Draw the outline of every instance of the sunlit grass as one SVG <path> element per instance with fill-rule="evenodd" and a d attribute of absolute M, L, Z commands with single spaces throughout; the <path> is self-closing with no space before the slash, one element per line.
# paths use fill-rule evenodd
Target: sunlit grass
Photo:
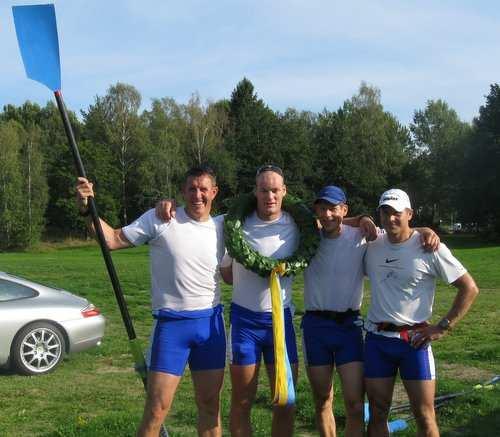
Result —
<path fill-rule="evenodd" d="M 23 377 L 7 372 L 0 373 L 0 436 L 30 435 L 35 436 L 133 436 L 143 408 L 144 394 L 141 381 L 134 374 L 126 336 L 99 250 L 95 244 L 73 242 L 68 245 L 56 243 L 29 252 L 0 254 L 0 270 L 66 289 L 88 298 L 101 309 L 107 318 L 106 334 L 101 347 L 69 357 L 54 373 L 41 377 Z M 498 328 L 500 293 L 499 246 L 484 245 L 466 237 L 449 239 L 449 244 L 477 280 L 481 292 L 471 312 L 453 332 L 433 346 L 438 368 L 438 393 L 445 393 L 464 390 L 494 374 L 500 373 L 499 357 L 500 341 Z M 484 436 L 496 435 L 500 424 L 500 387 L 493 390 L 474 393 L 451 402 L 438 411 L 442 435 Z M 113 253 L 113 257 L 138 335 L 145 347 L 151 324 L 149 290 L 149 261 L 146 247 Z M 167 425 L 171 436 L 195 435 L 196 412 L 190 378 L 188 370 L 178 391 Z M 314 409 L 304 369 L 301 364 L 297 395 L 296 435 L 317 435 L 314 426 Z M 261 372 L 261 382 L 252 418 L 256 437 L 270 435 L 271 416 L 269 388 L 265 372 Z M 440 284 L 436 296 L 435 319 L 444 314 L 451 305 L 455 292 L 453 288 Z M 298 345 L 302 344 L 299 324 L 302 311 L 302 279 L 297 277 L 293 299 L 298 309 L 294 319 L 297 329 Z M 230 394 L 230 381 L 226 376 L 222 402 L 224 434 L 228 435 L 228 421 Z M 337 402 L 335 408 L 341 436 L 344 412 L 339 389 L 336 383 Z M 224 286 L 224 300 L 227 310 L 231 291 Z M 413 436 L 415 431 L 413 425 L 401 436 Z"/>

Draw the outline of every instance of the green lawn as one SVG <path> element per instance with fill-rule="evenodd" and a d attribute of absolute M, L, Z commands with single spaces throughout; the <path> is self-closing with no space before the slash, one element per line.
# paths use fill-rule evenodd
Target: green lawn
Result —
<path fill-rule="evenodd" d="M 126 336 L 98 248 L 94 245 L 78 247 L 45 247 L 28 253 L 0 253 L 0 270 L 70 290 L 88 298 L 100 308 L 107 318 L 106 334 L 101 348 L 68 357 L 54 373 L 41 377 L 22 377 L 7 371 L 0 371 L 0 436 L 30 435 L 35 436 L 133 436 L 142 412 L 144 395 L 141 381 L 134 374 Z M 500 342 L 497 322 L 500 318 L 500 270 L 498 266 L 500 246 L 486 245 L 466 236 L 448 238 L 447 242 L 477 280 L 481 293 L 468 316 L 452 333 L 433 346 L 438 372 L 438 394 L 463 390 L 500 372 Z M 438 414 L 443 436 L 484 436 L 497 435 L 500 424 L 500 384 L 493 390 L 479 391 L 455 400 L 440 408 Z M 149 307 L 149 281 L 147 248 L 142 247 L 112 254 L 138 334 L 146 346 L 151 322 Z M 176 397 L 167 425 L 171 436 L 195 435 L 196 415 L 188 370 Z M 297 394 L 297 408 L 296 435 L 316 435 L 311 398 L 304 370 L 301 365 Z M 253 413 L 252 421 L 256 436 L 268 436 L 270 431 L 270 400 L 268 383 L 263 375 Z M 436 295 L 435 318 L 442 316 L 450 306 L 455 294 L 453 288 L 440 284 Z M 229 377 L 223 391 L 222 411 L 224 430 L 227 435 L 230 391 Z M 297 278 L 293 297 L 297 308 L 295 319 L 298 328 L 302 311 L 301 278 Z M 343 410 L 340 393 L 336 387 L 339 401 L 335 407 L 340 432 L 343 425 Z M 416 433 L 413 424 L 409 430 L 398 435 L 411 436 Z M 230 288 L 224 288 L 225 304 L 229 302 Z M 405 396 L 398 392 L 395 399 L 402 403 Z M 297 330 L 299 345 L 301 330 Z"/>

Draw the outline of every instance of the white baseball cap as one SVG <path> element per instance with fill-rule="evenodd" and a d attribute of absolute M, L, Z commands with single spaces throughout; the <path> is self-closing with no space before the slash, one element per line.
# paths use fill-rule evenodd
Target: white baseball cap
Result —
<path fill-rule="evenodd" d="M 386 191 L 382 194 L 380 198 L 378 207 L 386 205 L 391 207 L 398 212 L 402 212 L 406 209 L 411 209 L 411 205 L 409 197 L 407 193 L 402 190 L 398 189 L 391 189 Z"/>

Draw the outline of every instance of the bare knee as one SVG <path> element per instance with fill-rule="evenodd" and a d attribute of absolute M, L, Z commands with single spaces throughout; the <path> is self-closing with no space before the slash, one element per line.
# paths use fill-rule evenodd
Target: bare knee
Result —
<path fill-rule="evenodd" d="M 215 416 L 219 415 L 220 401 L 220 396 L 218 392 L 217 393 L 205 394 L 196 394 L 196 402 L 199 412 L 206 415 Z"/>
<path fill-rule="evenodd" d="M 231 401 L 231 410 L 236 411 L 242 414 L 249 414 L 251 410 L 253 404 L 253 400 L 254 400 L 253 396 L 235 396 L 235 394 L 233 391 L 233 395 Z"/>
<path fill-rule="evenodd" d="M 354 419 L 362 419 L 364 414 L 364 404 L 363 400 L 359 400 L 357 399 L 355 400 L 345 400 L 345 404 L 346 414 L 349 418 Z"/>
<path fill-rule="evenodd" d="M 381 399 L 371 398 L 369 399 L 370 417 L 370 421 L 375 422 L 386 422 L 388 419 L 391 403 Z"/>
<path fill-rule="evenodd" d="M 325 392 L 321 393 L 316 392 L 313 394 L 315 405 L 315 407 L 317 411 L 321 411 L 327 409 L 331 409 L 333 404 L 333 393 L 334 392 L 330 391 L 329 392 Z"/>
<path fill-rule="evenodd" d="M 169 405 L 163 402 L 159 398 L 153 399 L 148 402 L 145 408 L 145 415 L 149 420 L 150 423 L 158 424 L 162 424 L 169 411 Z"/>
<path fill-rule="evenodd" d="M 437 426 L 435 411 L 432 405 L 431 406 L 423 405 L 413 409 L 413 413 L 417 423 L 418 427 L 424 430 L 428 430 L 433 429 Z"/>

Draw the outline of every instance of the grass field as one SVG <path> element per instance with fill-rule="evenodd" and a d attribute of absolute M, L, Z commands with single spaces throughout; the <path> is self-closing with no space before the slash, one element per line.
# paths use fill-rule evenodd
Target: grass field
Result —
<path fill-rule="evenodd" d="M 7 371 L 0 371 L 0 437 L 24 435 L 49 437 L 64 436 L 132 436 L 141 417 L 144 395 L 142 384 L 133 371 L 126 336 L 98 248 L 91 244 L 86 246 L 45 246 L 35 251 L 0 254 L 0 270 L 70 290 L 88 298 L 99 307 L 107 318 L 106 336 L 100 348 L 68 357 L 54 373 L 40 377 L 22 377 Z M 486 245 L 466 236 L 448 237 L 447 242 L 478 282 L 480 294 L 470 313 L 452 333 L 433 346 L 438 371 L 438 394 L 460 391 L 500 373 L 500 332 L 497 323 L 500 318 L 500 271 L 498 265 L 500 246 Z M 496 436 L 500 427 L 500 383 L 494 390 L 478 391 L 450 402 L 437 411 L 443 436 Z M 145 347 L 151 323 L 149 307 L 149 280 L 147 247 L 115 252 L 113 256 L 138 334 Z M 166 424 L 171 436 L 195 436 L 196 415 L 189 372 L 187 370 Z M 304 370 L 301 364 L 297 395 L 296 435 L 316 435 L 312 402 Z M 270 435 L 270 396 L 266 379 L 263 374 L 252 418 L 255 436 Z M 436 296 L 434 314 L 435 320 L 447 312 L 455 295 L 454 289 L 440 283 Z M 227 435 L 230 392 L 229 378 L 225 379 L 222 404 L 223 433 Z M 293 299 L 297 308 L 295 319 L 298 328 L 302 312 L 302 279 L 297 277 Z M 340 436 L 343 428 L 343 408 L 339 391 L 336 386 L 338 400 L 335 407 Z M 395 393 L 395 402 L 406 402 L 399 384 Z M 409 430 L 397 434 L 410 437 L 416 433 L 412 424 Z M 224 301 L 228 304 L 231 290 L 224 287 Z M 297 330 L 299 345 L 301 330 Z"/>

